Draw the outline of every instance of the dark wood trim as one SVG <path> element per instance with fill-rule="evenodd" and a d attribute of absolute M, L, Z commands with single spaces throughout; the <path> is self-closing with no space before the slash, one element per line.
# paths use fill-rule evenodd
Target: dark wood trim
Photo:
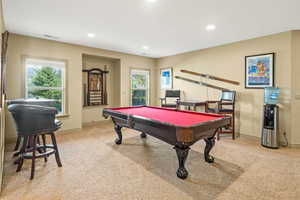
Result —
<path fill-rule="evenodd" d="M 109 71 L 102 70 L 98 68 L 94 68 L 90 69 L 85 69 L 81 71 L 84 72 L 93 73 L 93 71 L 98 71 L 100 73 L 109 73 Z"/>

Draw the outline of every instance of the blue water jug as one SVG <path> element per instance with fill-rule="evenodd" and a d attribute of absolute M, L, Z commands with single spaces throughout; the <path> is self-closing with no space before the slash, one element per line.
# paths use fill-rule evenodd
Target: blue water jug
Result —
<path fill-rule="evenodd" d="M 280 89 L 279 88 L 271 87 L 266 87 L 264 90 L 264 103 L 267 104 L 277 104 L 279 100 Z"/>

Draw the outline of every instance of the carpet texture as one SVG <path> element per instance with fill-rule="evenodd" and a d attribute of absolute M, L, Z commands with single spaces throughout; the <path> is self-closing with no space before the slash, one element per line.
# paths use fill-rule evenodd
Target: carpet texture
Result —
<path fill-rule="evenodd" d="M 0 199 L 15 200 L 33 200 L 38 199 L 61 200 L 75 200 L 79 199 L 90 200 L 146 200 L 150 199 L 159 200 L 231 200 L 257 199 L 268 200 L 295 200 L 300 199 L 300 149 L 282 148 L 278 150 L 272 150 L 261 147 L 259 141 L 246 137 L 241 137 L 234 141 L 225 137 L 217 142 L 211 153 L 215 158 L 215 164 L 209 164 L 204 161 L 203 154 L 205 143 L 201 141 L 192 146 L 186 165 L 190 176 L 185 180 L 177 179 L 176 174 L 178 163 L 175 151 L 172 146 L 150 136 L 145 139 L 141 139 L 138 132 L 127 129 L 123 130 L 123 144 L 119 145 L 114 144 L 115 135 L 112 123 L 98 125 L 84 128 L 80 131 L 75 131 L 61 134 L 57 133 L 57 138 L 63 167 L 58 169 L 53 155 L 46 164 L 41 158 L 37 162 L 36 171 L 34 180 L 29 181 L 31 160 L 25 161 L 22 171 L 15 173 L 16 167 L 13 163 L 12 154 L 13 145 L 8 145 L 6 148 L 3 190 Z"/>

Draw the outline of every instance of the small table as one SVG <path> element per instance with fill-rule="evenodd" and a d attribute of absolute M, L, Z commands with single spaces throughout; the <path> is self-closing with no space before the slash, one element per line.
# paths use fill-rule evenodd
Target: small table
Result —
<path fill-rule="evenodd" d="M 205 106 L 205 112 L 207 112 L 208 106 L 207 101 L 193 100 L 178 100 L 177 103 L 177 109 L 180 109 L 180 106 L 188 106 L 188 110 L 191 110 L 191 107 L 193 107 L 193 111 L 196 111 L 196 109 L 199 105 L 199 107 L 201 106 Z"/>
<path fill-rule="evenodd" d="M 199 140 L 203 139 L 206 143 L 204 151 L 204 160 L 209 163 L 214 163 L 214 158 L 209 154 L 215 143 L 215 136 L 219 128 L 226 126 L 230 123 L 230 118 L 220 115 L 205 113 L 201 113 L 156 107 L 144 106 L 139 106 L 135 107 L 111 108 L 103 108 L 103 117 L 111 117 L 114 124 L 115 131 L 118 137 L 114 142 L 119 145 L 122 143 L 122 133 L 121 129 L 124 127 L 140 131 L 142 139 L 150 135 L 173 146 L 176 151 L 179 163 L 179 166 L 177 172 L 177 176 L 182 179 L 187 178 L 188 172 L 184 165 L 187 158 L 190 147 L 192 145 Z"/>

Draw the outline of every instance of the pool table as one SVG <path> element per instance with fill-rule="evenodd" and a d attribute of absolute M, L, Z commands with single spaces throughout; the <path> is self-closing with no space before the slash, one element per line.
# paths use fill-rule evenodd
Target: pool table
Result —
<path fill-rule="evenodd" d="M 159 139 L 173 146 L 176 151 L 179 163 L 179 166 L 177 172 L 177 176 L 182 179 L 187 178 L 188 172 L 185 167 L 185 162 L 187 158 L 190 147 L 192 145 L 199 140 L 203 138 L 206 143 L 204 151 L 204 157 L 206 162 L 210 163 L 214 163 L 214 158 L 209 154 L 215 143 L 215 135 L 218 129 L 222 127 L 230 124 L 230 118 L 215 114 L 203 113 L 158 107 L 142 106 L 137 106 L 137 107 L 103 108 L 103 116 L 107 118 L 111 116 L 114 126 L 115 131 L 118 137 L 114 142 L 119 145 L 122 143 L 122 133 L 121 131 L 122 127 L 130 128 L 141 132 L 141 137 L 145 138 L 150 135 Z"/>

